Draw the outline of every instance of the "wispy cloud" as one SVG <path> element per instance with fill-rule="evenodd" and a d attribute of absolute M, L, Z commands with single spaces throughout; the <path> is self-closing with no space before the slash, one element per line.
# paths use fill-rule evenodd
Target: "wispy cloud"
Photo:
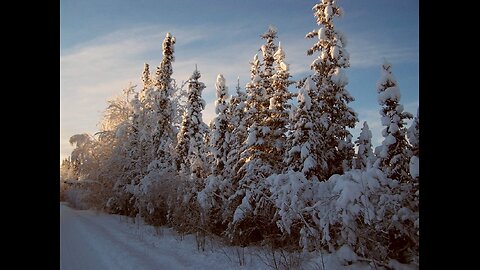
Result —
<path fill-rule="evenodd" d="M 248 46 L 247 42 L 212 49 L 206 46 L 203 53 L 194 55 L 192 46 L 203 43 L 208 45 L 209 40 L 217 34 L 220 28 L 208 27 L 200 25 L 192 28 L 177 28 L 166 26 L 146 26 L 117 31 L 62 51 L 60 56 L 61 70 L 61 158 L 68 156 L 72 147 L 67 143 L 70 136 L 82 132 L 93 133 L 98 130 L 96 123 L 99 122 L 107 100 L 121 93 L 121 89 L 127 86 L 129 82 L 139 84 L 144 61 L 150 63 L 152 73 L 162 58 L 161 47 L 167 29 L 177 38 L 173 77 L 179 82 L 189 78 L 194 69 L 196 63 L 202 74 L 202 80 L 207 86 L 204 92 L 204 97 L 208 103 L 204 115 L 205 123 L 214 117 L 213 99 L 214 95 L 214 82 L 218 73 L 223 73 L 227 79 L 229 85 L 235 85 L 237 76 L 242 77 L 244 84 L 248 78 L 248 62 L 251 57 L 246 57 L 253 52 L 250 47 L 254 48 L 256 44 Z M 236 35 L 246 29 L 238 26 L 234 32 L 230 30 L 228 35 Z"/>
<path fill-rule="evenodd" d="M 179 83 L 189 78 L 197 63 L 202 75 L 201 79 L 208 87 L 203 91 L 207 105 L 203 114 L 206 124 L 214 117 L 214 85 L 217 74 L 221 73 L 225 76 L 232 95 L 239 75 L 242 89 L 249 79 L 249 63 L 263 42 L 258 36 L 261 32 L 250 36 L 251 29 L 241 25 L 234 28 L 205 26 L 199 25 L 188 28 L 158 26 L 144 26 L 120 30 L 61 51 L 60 59 L 61 73 L 61 158 L 66 157 L 72 150 L 68 143 L 68 137 L 81 132 L 93 133 L 99 129 L 95 123 L 99 122 L 107 100 L 121 93 L 122 89 L 130 83 L 139 84 L 144 61 L 150 63 L 152 73 L 161 60 L 161 45 L 168 29 L 177 39 L 173 76 Z M 349 40 L 347 49 L 351 55 L 351 66 L 360 68 L 365 67 L 378 66 L 384 56 L 394 63 L 405 61 L 418 61 L 418 51 L 414 48 L 403 48 L 387 42 L 380 42 L 353 35 Z M 310 71 L 309 65 L 315 56 L 306 56 L 306 50 L 313 44 L 312 40 L 305 39 L 304 34 L 284 35 L 280 30 L 279 38 L 286 53 L 286 60 L 290 65 L 290 69 L 294 79 Z M 373 112 L 360 112 L 360 120 L 367 119 L 372 129 L 376 128 L 374 119 L 379 118 L 378 111 Z M 247 33 L 250 38 L 242 38 Z"/>
<path fill-rule="evenodd" d="M 392 42 L 381 40 L 376 40 L 380 37 L 373 37 L 367 33 L 363 35 L 352 35 L 352 37 L 348 38 L 348 44 L 347 49 L 350 54 L 350 63 L 352 68 L 358 68 L 378 66 L 383 62 L 383 57 L 387 58 L 390 62 L 397 63 L 418 63 L 418 59 L 419 55 L 418 46 L 405 45 L 395 44 Z"/>
<path fill-rule="evenodd" d="M 347 45 L 346 49 L 350 55 L 350 68 L 364 68 L 377 67 L 383 62 L 383 58 L 387 59 L 391 62 L 396 64 L 403 63 L 418 63 L 418 46 L 414 46 L 399 44 L 385 40 L 381 40 L 380 37 L 372 35 L 371 33 L 355 34 L 347 33 Z M 314 39 L 305 39 L 304 35 L 292 34 L 283 36 L 280 32 L 280 40 L 286 53 L 286 60 L 290 65 L 290 70 L 293 77 L 297 77 L 299 75 L 303 75 L 310 72 L 310 65 L 317 56 L 317 54 L 307 56 L 306 52 L 317 41 Z"/>

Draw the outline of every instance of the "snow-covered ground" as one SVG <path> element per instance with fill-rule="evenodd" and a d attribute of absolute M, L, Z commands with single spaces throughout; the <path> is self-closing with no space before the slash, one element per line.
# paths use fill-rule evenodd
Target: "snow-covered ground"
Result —
<path fill-rule="evenodd" d="M 64 203 L 60 203 L 60 264 L 62 270 L 91 269 L 115 270 L 128 269 L 210 269 L 277 269 L 273 266 L 278 264 L 278 269 L 284 269 L 283 265 L 288 265 L 294 269 L 373 269 L 365 263 L 355 263 L 351 265 L 345 265 L 345 258 L 350 256 L 349 252 L 323 255 L 323 264 L 319 253 L 300 253 L 290 254 L 277 252 L 274 258 L 270 249 L 253 247 L 245 248 L 225 246 L 218 241 L 208 238 L 205 242 L 205 251 L 198 251 L 195 235 L 189 235 L 182 237 L 171 229 L 162 227 L 158 228 L 117 215 L 110 215 L 88 210 L 74 210 Z"/>

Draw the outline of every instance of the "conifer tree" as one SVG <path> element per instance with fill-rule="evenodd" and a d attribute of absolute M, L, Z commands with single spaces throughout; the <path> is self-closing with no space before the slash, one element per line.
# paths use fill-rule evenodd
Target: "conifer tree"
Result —
<path fill-rule="evenodd" d="M 200 82 L 199 79 L 201 76 L 199 71 L 196 68 L 188 82 L 188 95 L 187 108 L 184 113 L 182 122 L 178 136 L 178 143 L 176 147 L 177 158 L 176 163 L 176 167 L 178 171 L 187 176 L 191 175 L 200 178 L 205 178 L 207 173 L 205 157 L 206 159 L 206 149 L 204 143 L 206 133 L 208 129 L 207 125 L 202 121 L 202 111 L 205 107 L 205 102 L 201 96 L 202 92 L 205 87 L 204 83 Z"/>
<path fill-rule="evenodd" d="M 304 173 L 307 179 L 316 179 L 319 172 L 317 168 L 321 167 L 326 167 L 326 164 L 318 164 L 317 162 L 321 161 L 315 148 L 319 143 L 320 138 L 315 129 L 314 128 L 317 113 L 314 109 L 314 101 L 311 97 L 315 95 L 316 89 L 315 82 L 308 76 L 300 89 L 297 97 L 298 105 L 293 116 L 294 122 L 292 133 L 289 139 L 289 144 L 290 148 L 286 153 L 285 163 L 290 171 L 298 171 Z"/>
<path fill-rule="evenodd" d="M 154 90 L 152 96 L 153 103 L 151 108 L 152 112 L 150 119 L 154 123 L 152 127 L 151 141 L 152 147 L 150 150 L 156 159 L 149 165 L 150 169 L 159 169 L 161 170 L 170 169 L 173 164 L 173 158 L 172 154 L 174 151 L 173 147 L 175 144 L 175 136 L 172 123 L 174 113 L 171 102 L 171 96 L 173 92 L 172 79 L 171 77 L 173 72 L 172 68 L 175 39 L 170 33 L 167 33 L 162 45 L 163 53 L 163 60 L 157 68 L 154 84 Z"/>
<path fill-rule="evenodd" d="M 272 82 L 271 86 L 272 92 L 269 98 L 268 118 L 266 120 L 266 124 L 270 130 L 270 134 L 268 134 L 267 139 L 269 159 L 275 173 L 281 173 L 285 168 L 283 161 L 286 150 L 286 136 L 289 117 L 290 104 L 288 102 L 291 98 L 291 94 L 288 90 L 288 86 L 292 83 L 289 79 L 291 77 L 289 73 L 289 67 L 285 60 L 285 54 L 280 44 L 274 55 L 275 63 L 275 72 L 272 77 Z"/>
<path fill-rule="evenodd" d="M 232 195 L 230 175 L 232 170 L 228 167 L 227 160 L 228 154 L 231 148 L 229 144 L 231 130 L 229 126 L 227 97 L 228 95 L 228 89 L 225 83 L 225 79 L 222 74 L 219 74 L 215 83 L 216 91 L 215 111 L 217 115 L 210 123 L 209 149 L 212 156 L 212 162 L 208 162 L 211 167 L 211 174 L 205 180 L 205 186 L 197 195 L 198 201 L 203 210 L 206 210 L 203 215 L 211 226 L 207 229 L 214 231 L 223 230 L 222 222 L 223 206 L 227 201 L 228 196 Z"/>
<path fill-rule="evenodd" d="M 320 28 L 308 33 L 305 37 L 310 38 L 318 37 L 318 41 L 307 52 L 308 56 L 318 51 L 318 57 L 311 63 L 311 68 L 314 72 L 312 79 L 316 84 L 317 91 L 311 97 L 314 101 L 311 109 L 318 113 L 314 128 L 316 134 L 320 137 L 319 144 L 312 146 L 319 159 L 314 170 L 321 180 L 325 180 L 335 173 L 342 173 L 346 167 L 350 167 L 354 153 L 351 141 L 351 135 L 348 128 L 353 128 L 358 120 L 356 114 L 347 104 L 355 100 L 345 88 L 348 82 L 343 69 L 349 67 L 349 55 L 345 48 L 347 44 L 344 35 L 334 28 L 333 18 L 341 15 L 342 11 L 336 4 L 334 0 L 323 0 L 313 7 L 315 17 Z"/>
<path fill-rule="evenodd" d="M 382 108 L 380 111 L 382 125 L 386 127 L 381 131 L 384 138 L 379 156 L 375 164 L 379 168 L 385 172 L 389 178 L 405 182 L 410 181 L 409 164 L 411 153 L 410 147 L 406 138 L 406 133 L 405 120 L 414 117 L 409 113 L 404 111 L 403 105 L 400 104 L 400 90 L 394 77 L 392 71 L 392 65 L 385 60 L 381 67 L 381 77 L 377 85 L 378 101 Z"/>
<path fill-rule="evenodd" d="M 229 151 L 228 139 L 229 135 L 229 130 L 227 118 L 227 105 L 228 89 L 225 84 L 225 79 L 222 74 L 219 74 L 215 85 L 216 89 L 216 95 L 217 99 L 215 102 L 215 111 L 217 115 L 214 119 L 212 124 L 210 140 L 210 149 L 213 155 L 214 160 L 214 164 L 212 166 L 212 174 L 216 176 L 223 176 L 225 170 L 225 166 L 227 162 L 227 155 Z"/>
<path fill-rule="evenodd" d="M 236 173 L 241 166 L 240 159 L 240 154 L 243 147 L 243 143 L 247 137 L 246 116 L 245 118 L 246 110 L 246 95 L 243 91 L 242 93 L 239 82 L 239 79 L 237 79 L 236 95 L 232 96 L 229 102 L 227 114 L 227 117 L 229 125 L 230 135 L 228 138 L 228 145 L 231 147 L 227 155 L 227 163 L 225 167 L 225 176 L 229 179 L 233 179 L 236 177 Z"/>
<path fill-rule="evenodd" d="M 267 42 L 261 46 L 262 55 L 263 63 L 263 71 L 260 71 L 259 74 L 261 81 L 260 86 L 265 90 L 264 106 L 267 107 L 270 105 L 268 103 L 275 91 L 272 86 L 274 73 L 275 73 L 274 65 L 275 61 L 275 54 L 278 48 L 274 42 L 277 37 L 277 30 L 273 26 L 269 26 L 266 32 L 260 37 Z"/>
<path fill-rule="evenodd" d="M 243 141 L 239 150 L 240 152 L 239 169 L 236 173 L 235 179 L 240 179 L 244 177 L 246 172 L 250 170 L 245 167 L 246 163 L 258 163 L 261 158 L 263 152 L 264 136 L 269 132 L 258 132 L 263 130 L 263 123 L 267 116 L 267 110 L 265 100 L 266 95 L 265 90 L 262 86 L 261 71 L 261 63 L 256 54 L 251 64 L 251 81 L 247 84 L 246 89 L 247 93 L 245 103 L 245 127 L 247 131 L 245 141 Z M 251 164 L 247 166 L 251 168 Z"/>

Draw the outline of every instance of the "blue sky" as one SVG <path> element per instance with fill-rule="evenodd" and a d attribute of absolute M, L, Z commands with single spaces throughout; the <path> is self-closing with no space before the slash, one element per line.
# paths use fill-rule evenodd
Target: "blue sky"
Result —
<path fill-rule="evenodd" d="M 309 65 L 316 56 L 307 56 L 306 52 L 315 41 L 303 37 L 317 26 L 311 9 L 318 1 L 312 0 L 177 0 L 173 1 L 151 0 L 60 0 L 60 82 L 61 86 L 60 93 L 60 159 L 68 156 L 72 149 L 68 142 L 69 137 L 78 133 L 94 133 L 100 129 L 97 125 L 107 104 L 107 100 L 119 94 L 129 82 L 140 85 L 140 78 L 144 62 L 149 63 L 153 72 L 161 60 L 161 45 L 166 33 L 170 32 L 177 38 L 173 77 L 179 82 L 188 78 L 197 64 L 207 88 L 202 92 L 207 104 L 203 118 L 208 123 L 214 116 L 214 83 L 218 73 L 223 73 L 232 92 L 238 75 L 242 88 L 249 80 L 249 63 L 264 41 L 258 37 L 272 24 L 278 29 L 278 38 L 286 54 L 286 62 L 290 64 L 292 79 L 296 80 L 310 74 Z M 340 0 L 336 3 L 344 9 L 344 16 L 335 20 L 336 28 L 346 35 L 348 43 L 346 48 L 350 54 L 351 67 L 346 70 L 349 81 L 347 88 L 356 100 L 349 105 L 359 114 L 360 122 L 352 132 L 356 138 L 365 119 L 372 130 L 374 147 L 381 142 L 381 129 L 377 101 L 376 84 L 380 75 L 380 65 L 385 57 L 393 66 L 393 71 L 399 85 L 405 110 L 416 115 L 419 92 L 419 13 L 418 0 Z"/>

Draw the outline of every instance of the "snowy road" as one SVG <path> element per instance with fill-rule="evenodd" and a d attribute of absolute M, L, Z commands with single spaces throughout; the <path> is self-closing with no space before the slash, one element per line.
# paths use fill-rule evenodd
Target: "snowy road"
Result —
<path fill-rule="evenodd" d="M 144 224 L 134 223 L 126 218 L 116 215 L 110 215 L 88 210 L 74 210 L 64 203 L 60 203 L 60 270 L 125 270 L 130 269 L 134 270 L 193 269 L 223 270 L 234 269 L 248 270 L 259 269 L 269 269 L 266 264 L 271 265 L 271 251 L 252 247 L 248 248 L 231 247 L 225 246 L 215 241 L 207 240 L 205 251 L 198 251 L 194 235 L 187 235 L 180 240 L 179 236 L 171 229 L 161 228 L 157 231 L 154 227 Z M 358 263 L 343 266 L 337 255 L 325 254 L 325 269 L 336 270 L 345 270 L 350 269 L 363 270 L 372 268 L 364 263 Z M 322 269 L 318 252 L 311 255 L 298 257 L 299 262 L 304 263 L 300 269 Z M 238 261 L 241 257 L 243 261 L 241 267 Z"/>
<path fill-rule="evenodd" d="M 208 260 L 204 260 L 208 254 L 197 252 L 191 249 L 196 247 L 195 243 L 188 243 L 192 241 L 178 241 L 172 236 L 154 236 L 154 232 L 141 231 L 153 227 L 143 225 L 139 226 L 120 220 L 119 216 L 100 214 L 90 211 L 75 210 L 64 204 L 60 204 L 60 264 L 62 270 L 99 269 L 223 269 L 232 269 L 231 265 L 225 265 L 225 259 L 217 256 L 209 256 Z"/>

